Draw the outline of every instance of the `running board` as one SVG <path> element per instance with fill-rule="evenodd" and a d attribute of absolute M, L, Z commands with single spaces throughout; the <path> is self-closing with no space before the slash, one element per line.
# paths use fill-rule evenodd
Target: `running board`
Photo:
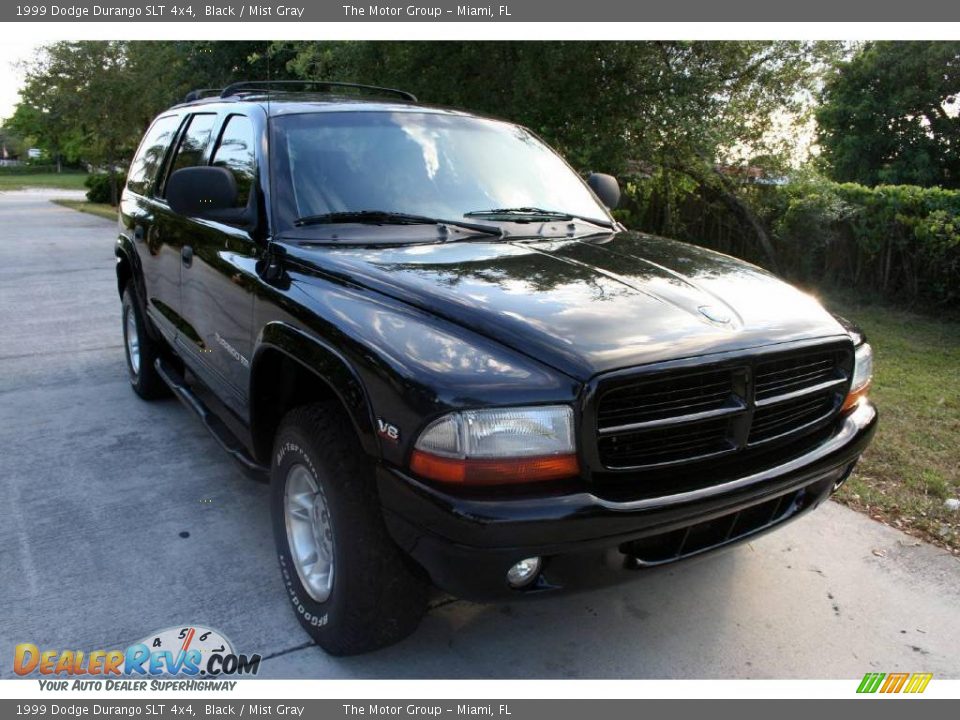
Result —
<path fill-rule="evenodd" d="M 243 445 L 220 418 L 215 415 L 189 387 L 183 377 L 160 357 L 155 360 L 155 369 L 174 394 L 185 406 L 196 414 L 213 437 L 224 450 L 247 469 L 258 474 L 269 475 L 269 469 L 254 460 Z"/>

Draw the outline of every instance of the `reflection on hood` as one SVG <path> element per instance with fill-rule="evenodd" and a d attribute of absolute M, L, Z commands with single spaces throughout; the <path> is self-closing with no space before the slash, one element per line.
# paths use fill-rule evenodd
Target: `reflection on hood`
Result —
<path fill-rule="evenodd" d="M 356 282 L 457 322 L 579 378 L 626 366 L 800 339 L 843 334 L 842 328 L 816 301 L 759 268 L 733 258 L 692 245 L 634 233 L 625 232 L 586 239 L 530 242 L 470 242 L 378 248 L 305 248 L 289 245 L 289 253 L 303 262 L 313 262 L 351 277 Z"/>

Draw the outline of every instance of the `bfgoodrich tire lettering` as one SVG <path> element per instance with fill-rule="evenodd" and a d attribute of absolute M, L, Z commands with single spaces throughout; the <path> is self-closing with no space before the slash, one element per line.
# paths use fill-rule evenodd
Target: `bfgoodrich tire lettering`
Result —
<path fill-rule="evenodd" d="M 415 630 L 425 610 L 428 584 L 389 538 L 380 513 L 372 467 L 358 443 L 348 418 L 336 403 L 321 403 L 294 409 L 283 420 L 275 438 L 271 471 L 271 512 L 280 570 L 287 596 L 300 624 L 322 648 L 333 655 L 348 655 L 368 651 L 394 643 Z M 327 594 L 312 592 L 304 585 L 294 551 L 290 546 L 285 509 L 287 480 L 296 467 L 310 472 L 330 516 L 328 527 L 332 529 L 332 584 Z M 327 598 L 319 603 L 312 595 Z"/>

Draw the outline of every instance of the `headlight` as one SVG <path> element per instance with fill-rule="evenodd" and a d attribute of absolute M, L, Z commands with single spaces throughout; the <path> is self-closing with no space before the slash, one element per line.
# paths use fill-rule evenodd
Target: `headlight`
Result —
<path fill-rule="evenodd" d="M 872 380 L 873 368 L 873 355 L 871 345 L 864 343 L 855 350 L 855 363 L 850 390 L 844 402 L 843 410 L 851 409 L 858 405 L 862 399 L 866 397 Z"/>
<path fill-rule="evenodd" d="M 509 484 L 551 480 L 575 476 L 579 473 L 574 436 L 573 411 L 568 405 L 474 410 L 447 414 L 428 425 L 417 439 L 410 463 L 411 469 L 420 476 L 442 482 L 469 485 Z"/>

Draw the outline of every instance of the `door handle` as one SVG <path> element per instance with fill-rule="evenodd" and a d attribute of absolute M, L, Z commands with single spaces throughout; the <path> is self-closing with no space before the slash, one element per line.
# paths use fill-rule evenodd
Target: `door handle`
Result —
<path fill-rule="evenodd" d="M 181 256 L 182 262 L 185 267 L 191 267 L 194 253 L 193 252 L 193 248 L 190 246 L 183 246 L 181 250 Z"/>

